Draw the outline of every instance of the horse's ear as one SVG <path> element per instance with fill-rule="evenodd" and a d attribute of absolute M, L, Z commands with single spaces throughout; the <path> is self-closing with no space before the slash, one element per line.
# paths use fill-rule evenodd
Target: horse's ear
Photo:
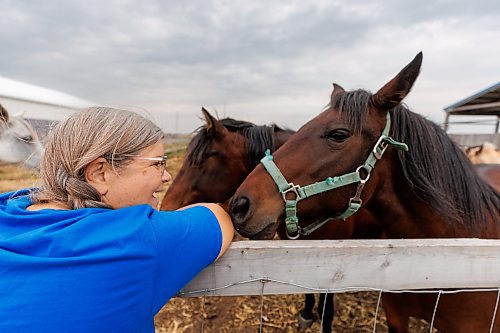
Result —
<path fill-rule="evenodd" d="M 0 106 L 0 121 L 9 122 L 9 115 L 6 109 L 1 105 Z"/>
<path fill-rule="evenodd" d="M 333 90 L 331 95 L 331 99 L 332 103 L 342 94 L 345 92 L 344 88 L 339 85 L 335 83 L 333 83 Z"/>
<path fill-rule="evenodd" d="M 21 110 L 23 111 L 20 111 L 13 115 L 14 118 L 23 118 L 25 113 L 25 110 Z"/>
<path fill-rule="evenodd" d="M 383 86 L 376 94 L 372 95 L 370 102 L 375 108 L 384 113 L 388 112 L 391 109 L 399 105 L 404 98 L 410 91 L 415 81 L 419 74 L 422 62 L 423 55 L 421 51 L 408 65 L 404 68 L 390 81 Z"/>
<path fill-rule="evenodd" d="M 202 108 L 202 112 L 204 116 L 206 123 L 206 127 L 207 133 L 208 133 L 215 136 L 219 134 L 223 134 L 226 130 L 226 128 L 214 117 L 203 107 Z"/>

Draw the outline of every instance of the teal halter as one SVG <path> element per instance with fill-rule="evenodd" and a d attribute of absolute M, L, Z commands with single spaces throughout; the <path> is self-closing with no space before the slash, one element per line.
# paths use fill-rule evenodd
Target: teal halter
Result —
<path fill-rule="evenodd" d="M 361 193 L 377 161 L 381 159 L 386 149 L 390 145 L 399 150 L 408 151 L 408 146 L 389 137 L 389 133 L 391 125 L 391 121 L 389 113 L 387 113 L 387 119 L 385 128 L 364 164 L 360 165 L 354 172 L 335 177 L 329 177 L 322 181 L 302 187 L 287 181 L 275 163 L 269 149 L 266 152 L 266 156 L 261 159 L 261 162 L 276 184 L 284 200 L 286 217 L 285 221 L 287 238 L 291 239 L 296 239 L 303 235 L 308 235 L 328 222 L 333 219 L 340 219 L 344 220 L 358 211 L 362 204 Z M 358 183 L 356 193 L 354 197 L 350 198 L 347 209 L 340 215 L 320 221 L 315 222 L 304 228 L 299 227 L 296 205 L 300 200 L 353 183 Z M 287 199 L 288 193 L 293 193 L 296 197 L 291 200 Z M 364 169 L 367 177 L 363 178 L 360 174 L 360 169 Z"/>

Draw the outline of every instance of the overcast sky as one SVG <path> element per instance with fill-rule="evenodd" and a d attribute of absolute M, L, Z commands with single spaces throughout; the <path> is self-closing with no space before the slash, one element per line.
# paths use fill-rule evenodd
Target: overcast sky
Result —
<path fill-rule="evenodd" d="M 500 4 L 498 0 L 404 1 L 400 0 L 372 1 L 301 0 L 297 1 L 147 1 L 53 0 L 35 1 L 0 0 L 0 76 L 58 90 L 96 103 L 145 110 L 167 131 L 190 132 L 200 125 L 201 105 L 218 112 L 220 117 L 227 116 L 263 124 L 274 122 L 295 129 L 319 113 L 328 101 L 333 81 L 348 89 L 362 88 L 375 92 L 421 51 L 424 55 L 422 71 L 406 103 L 413 110 L 440 124 L 444 121 L 443 108 L 500 81 Z M 473 130 L 493 131 L 493 126 L 481 126 Z"/>

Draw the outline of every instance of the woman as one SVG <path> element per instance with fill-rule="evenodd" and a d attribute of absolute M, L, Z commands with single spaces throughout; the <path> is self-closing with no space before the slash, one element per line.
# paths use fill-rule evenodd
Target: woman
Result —
<path fill-rule="evenodd" d="M 200 204 L 172 212 L 160 212 L 155 209 L 158 203 L 156 195 L 171 178 L 165 167 L 163 132 L 150 121 L 132 112 L 107 108 L 91 108 L 74 115 L 54 128 L 47 141 L 40 172 L 42 185 L 38 190 L 26 190 L 0 195 L 0 332 L 154 332 L 153 318 L 163 305 L 199 272 L 223 254 L 233 237 L 233 227 L 227 214 L 217 204 Z"/>

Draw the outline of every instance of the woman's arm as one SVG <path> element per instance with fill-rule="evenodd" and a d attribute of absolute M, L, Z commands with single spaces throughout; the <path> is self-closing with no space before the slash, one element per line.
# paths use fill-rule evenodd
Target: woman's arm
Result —
<path fill-rule="evenodd" d="M 220 251 L 217 257 L 217 259 L 222 256 L 229 246 L 233 238 L 234 234 L 234 229 L 231 218 L 228 214 L 222 207 L 217 204 L 213 203 L 199 203 L 180 208 L 179 210 L 183 210 L 187 208 L 198 206 L 202 206 L 210 209 L 215 216 L 219 224 L 222 234 L 222 243 Z"/>

